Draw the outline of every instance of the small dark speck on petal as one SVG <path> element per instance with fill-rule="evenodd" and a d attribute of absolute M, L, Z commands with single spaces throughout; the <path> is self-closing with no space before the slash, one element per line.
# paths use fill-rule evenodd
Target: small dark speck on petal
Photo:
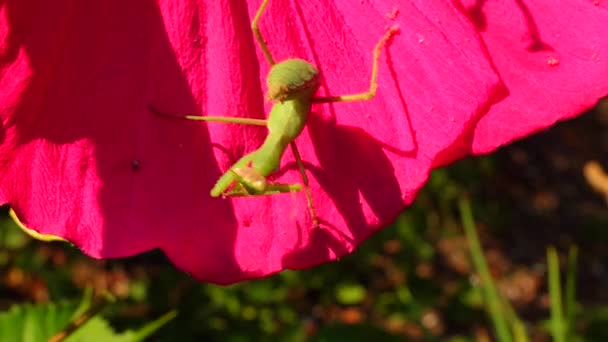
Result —
<path fill-rule="evenodd" d="M 140 166 L 140 161 L 135 159 L 135 160 L 132 161 L 132 165 L 131 166 L 134 171 L 136 171 L 140 169 L 141 165 Z"/>
<path fill-rule="evenodd" d="M 206 44 L 206 38 L 200 35 L 197 35 L 192 41 L 193 45 L 198 48 L 201 48 L 205 46 Z"/>

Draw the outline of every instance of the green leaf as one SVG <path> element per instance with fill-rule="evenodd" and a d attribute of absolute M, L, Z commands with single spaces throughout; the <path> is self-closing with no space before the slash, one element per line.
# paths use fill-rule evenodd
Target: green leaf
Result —
<path fill-rule="evenodd" d="M 38 342 L 46 341 L 66 327 L 79 309 L 79 304 L 75 302 L 61 302 L 42 305 L 26 304 L 13 306 L 8 311 L 0 312 L 0 341 L 23 342 Z M 105 319 L 98 315 L 94 317 L 65 339 L 65 341 L 74 342 L 84 341 L 89 342 L 127 342 L 142 341 L 154 333 L 177 315 L 175 311 L 172 311 L 134 331 L 129 330 L 121 333 L 116 333 Z"/>
<path fill-rule="evenodd" d="M 42 305 L 25 304 L 11 307 L 8 311 L 0 312 L 0 341 L 31 342 L 45 341 L 68 324 L 72 316 L 78 305 L 76 302 L 61 302 Z"/>
<path fill-rule="evenodd" d="M 100 342 L 104 341 L 111 342 L 131 341 L 129 338 L 132 333 L 128 332 L 128 331 L 122 334 L 116 334 L 106 321 L 98 316 L 93 318 L 74 333 L 64 340 L 67 342 L 79 342 L 77 341 Z"/>
<path fill-rule="evenodd" d="M 142 327 L 135 331 L 129 330 L 120 333 L 116 333 L 106 320 L 100 317 L 99 315 L 93 318 L 65 340 L 65 342 L 130 342 L 143 341 L 154 333 L 177 315 L 176 311 L 172 311 L 155 320 L 146 324 Z"/>

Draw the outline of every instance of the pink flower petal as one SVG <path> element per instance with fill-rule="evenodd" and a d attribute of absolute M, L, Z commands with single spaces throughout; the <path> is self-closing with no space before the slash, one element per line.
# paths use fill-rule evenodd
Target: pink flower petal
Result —
<path fill-rule="evenodd" d="M 577 1 L 557 3 L 553 1 L 511 1 L 485 2 L 465 0 L 462 10 L 467 13 L 476 27 L 487 49 L 493 64 L 507 89 L 505 97 L 493 105 L 479 121 L 445 157 L 438 160 L 438 165 L 447 163 L 470 153 L 479 154 L 491 152 L 500 146 L 549 126 L 558 121 L 576 116 L 592 106 L 603 96 L 608 95 L 608 1 Z"/>
<path fill-rule="evenodd" d="M 268 67 L 248 28 L 259 3 L 250 1 L 247 8 L 228 0 L 204 1 L 126 1 L 40 3 L 30 0 L 0 3 L 0 203 L 9 203 L 27 227 L 66 238 L 93 257 L 121 257 L 161 247 L 178 266 L 202 280 L 225 283 L 262 276 L 285 269 L 309 267 L 350 252 L 369 235 L 392 220 L 414 197 L 426 180 L 431 166 L 463 155 L 463 135 L 473 136 L 484 147 L 475 125 L 491 107 L 493 111 L 505 90 L 494 70 L 498 64 L 484 32 L 485 47 L 464 12 L 443 1 L 400 1 L 395 8 L 383 1 L 361 2 L 344 1 L 271 2 L 259 25 L 275 58 L 304 57 L 319 67 L 325 77 L 321 92 L 333 95 L 363 91 L 368 87 L 372 49 L 387 27 L 398 24 L 401 32 L 389 42 L 380 62 L 378 95 L 373 101 L 315 106 L 307 128 L 297 142 L 309 173 L 315 206 L 322 223 L 320 230 L 312 227 L 304 193 L 251 198 L 215 199 L 207 195 L 216 180 L 239 156 L 258 147 L 266 133 L 262 128 L 161 118 L 147 111 L 148 105 L 171 113 L 264 117 L 271 105 L 263 102 L 264 80 Z M 288 151 L 275 180 L 299 184 L 300 176 Z"/>

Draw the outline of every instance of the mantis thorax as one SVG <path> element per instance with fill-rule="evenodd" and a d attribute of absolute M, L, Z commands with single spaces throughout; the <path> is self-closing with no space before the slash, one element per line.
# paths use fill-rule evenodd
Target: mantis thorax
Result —
<path fill-rule="evenodd" d="M 301 59 L 287 59 L 272 66 L 267 77 L 267 83 L 268 87 L 267 98 L 272 101 L 283 101 L 296 98 L 309 99 L 314 95 L 320 84 L 319 79 L 319 72 L 315 67 L 306 61 Z"/>

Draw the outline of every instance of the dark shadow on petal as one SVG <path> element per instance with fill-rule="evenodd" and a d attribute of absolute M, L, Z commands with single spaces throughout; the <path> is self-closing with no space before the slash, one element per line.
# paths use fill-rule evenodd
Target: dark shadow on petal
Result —
<path fill-rule="evenodd" d="M 401 205 L 402 199 L 399 183 L 395 175 L 395 171 L 390 160 L 386 154 L 386 146 L 360 128 L 340 125 L 334 126 L 328 125 L 322 126 L 320 117 L 314 115 L 311 124 L 315 129 L 310 129 L 316 153 L 320 163 L 322 175 L 317 179 L 332 198 L 338 209 L 347 220 L 347 225 L 353 229 L 359 228 L 363 230 L 359 232 L 352 232 L 355 237 L 360 236 L 366 228 L 367 224 L 361 207 L 360 196 L 364 199 L 381 222 L 392 220 L 395 212 L 388 206 L 392 203 Z M 414 153 L 403 152 L 400 157 L 413 157 Z M 332 143 L 334 148 L 328 148 Z"/>
<path fill-rule="evenodd" d="M 346 255 L 349 251 L 345 247 L 345 241 L 349 240 L 343 236 L 346 240 L 339 239 L 335 236 L 341 234 L 338 230 L 330 225 L 328 221 L 320 220 L 320 228 L 311 230 L 308 244 L 303 244 L 300 238 L 293 251 L 286 254 L 282 259 L 282 267 L 292 269 L 302 269 L 314 266 L 330 259 L 332 255 Z M 298 233 L 304 229 L 297 223 Z"/>
<path fill-rule="evenodd" d="M 481 118 L 489 112 L 492 105 L 501 101 L 509 95 L 509 91 L 503 83 L 498 83 L 491 91 L 486 101 L 479 107 L 472 120 L 468 122 L 460 137 L 450 146 L 437 154 L 433 163 L 432 169 L 433 169 L 445 166 L 472 153 L 473 140 L 476 128 Z"/>
<path fill-rule="evenodd" d="M 403 158 L 414 157 L 417 152 L 417 145 L 409 117 L 407 118 L 410 136 L 413 141 L 414 148 L 410 151 L 403 151 L 372 136 L 361 128 L 335 124 L 336 113 L 333 106 L 342 106 L 341 103 L 330 104 L 330 118 L 323 118 L 319 113 L 313 112 L 308 117 L 308 129 L 315 153 L 319 161 L 319 167 L 304 161 L 305 168 L 329 196 L 340 214 L 346 222 L 351 237 L 347 237 L 334 227 L 330 227 L 327 223 L 331 218 L 319 217 L 322 226 L 310 231 L 311 237 L 307 246 L 299 245 L 283 259 L 283 266 L 289 268 L 301 268 L 322 262 L 330 256 L 330 251 L 336 255 L 343 255 L 348 251 L 344 246 L 358 244 L 369 236 L 373 231 L 368 225 L 368 221 L 362 206 L 367 205 L 380 222 L 391 222 L 402 208 L 403 198 L 391 161 L 386 152 L 396 154 Z M 314 50 L 313 41 L 300 5 L 296 2 L 294 6 L 304 28 L 314 63 L 322 72 L 323 66 Z M 395 85 L 399 87 L 390 56 L 390 47 L 393 37 L 385 43 L 384 52 L 387 56 L 386 60 Z M 403 113 L 408 113 L 405 99 L 398 88 Z M 280 171 L 298 168 L 294 163 L 290 163 Z M 328 94 L 333 93 L 325 89 Z"/>
<path fill-rule="evenodd" d="M 7 27 L 7 31 L 1 46 L 0 47 L 0 68 L 11 63 L 17 58 L 24 36 L 27 31 L 27 27 L 31 24 L 26 20 L 13 22 Z M 23 7 L 14 6 L 14 4 L 6 5 L 7 1 L 0 1 L 0 10 L 4 8 L 4 6 L 13 6 L 14 9 L 6 8 L 7 13 L 10 10 L 13 12 L 17 10 L 22 11 L 27 11 L 27 8 Z M 22 13 L 19 17 L 25 17 Z M 16 2 L 15 0 L 10 2 Z"/>
<path fill-rule="evenodd" d="M 357 244 L 365 239 L 373 232 L 370 228 L 363 207 L 368 206 L 380 222 L 391 222 L 402 208 L 403 198 L 395 171 L 386 153 L 398 154 L 402 158 L 414 157 L 414 152 L 401 151 L 376 139 L 359 127 L 334 125 L 332 120 L 325 120 L 317 113 L 312 112 L 309 118 L 309 132 L 320 166 L 316 166 L 304 161 L 305 168 L 328 195 L 349 229 L 351 238 L 325 224 L 321 224 L 321 228 L 310 230 L 314 237 L 309 243 L 317 246 L 298 246 L 283 260 L 290 260 L 283 266 L 300 268 L 301 263 L 320 263 L 328 253 L 316 255 L 309 251 L 332 251 L 339 255 L 345 254 L 344 241 L 348 241 L 350 245 Z M 302 253 L 310 253 L 311 259 L 300 259 L 299 263 L 293 263 L 295 257 Z M 296 163 L 289 163 L 281 171 L 289 169 L 297 169 Z M 330 218 L 319 217 L 321 222 L 334 221 Z M 341 235 L 340 240 L 335 237 Z"/>
<path fill-rule="evenodd" d="M 403 109 L 403 113 L 405 113 L 405 117 L 409 130 L 411 142 L 413 148 L 407 151 L 404 156 L 412 157 L 416 156 L 419 150 L 419 146 L 418 141 L 416 138 L 416 131 L 412 125 L 412 121 L 410 117 L 410 111 L 408 110 L 407 103 L 404 96 L 402 91 L 402 87 L 394 67 L 394 63 L 391 55 L 389 50 L 387 48 L 386 52 L 386 59 L 390 74 L 396 90 L 398 95 L 399 100 Z M 392 151 L 398 154 L 402 154 L 402 151 Z M 387 47 L 390 45 L 390 41 L 387 42 Z M 393 149 L 387 146 L 388 151 Z M 395 37 L 391 37 L 391 41 L 392 39 Z"/>
<path fill-rule="evenodd" d="M 527 6 L 524 4 L 523 0 L 514 0 L 520 9 L 526 20 L 528 28 L 530 41 L 527 50 L 532 52 L 545 51 L 554 51 L 553 47 L 543 41 L 538 30 L 538 26 L 537 26 L 535 21 Z"/>
<path fill-rule="evenodd" d="M 548 51 L 554 51 L 553 47 L 543 41 L 533 16 L 526 5 L 523 0 L 511 0 L 516 3 L 525 19 L 528 33 L 528 44 L 526 48 L 529 52 Z M 479 32 L 484 32 L 487 28 L 487 18 L 483 10 L 486 0 L 477 0 L 474 5 L 467 8 L 465 8 L 460 1 L 453 1 L 456 7 L 469 18 Z"/>
<path fill-rule="evenodd" d="M 211 198 L 208 193 L 221 172 L 212 149 L 207 126 L 198 122 L 172 120 L 156 116 L 146 109 L 151 104 L 168 111 L 191 112 L 201 108 L 192 92 L 191 85 L 167 35 L 159 7 L 154 1 L 50 2 L 46 5 L 35 0 L 10 0 L 0 2 L 10 28 L 4 49 L 0 53 L 0 64 L 11 63 L 23 49 L 32 73 L 14 108 L 2 108 L 0 113 L 5 130 L 15 129 L 18 134 L 1 141 L 5 148 L 19 149 L 29 163 L 27 168 L 11 161 L 0 165 L 0 173 L 16 175 L 18 170 L 29 173 L 22 179 L 29 184 L 7 183 L 6 192 L 44 194 L 47 198 L 19 198 L 30 203 L 14 203 L 15 207 L 44 208 L 48 211 L 42 220 L 33 217 L 38 211 L 29 212 L 29 220 L 52 226 L 69 226 L 66 237 L 95 255 L 119 257 L 161 246 L 180 266 L 206 280 L 239 279 L 243 276 L 233 254 L 236 222 L 231 201 Z M 204 41 L 196 34 L 205 26 L 198 17 L 183 43 L 197 45 L 204 50 Z M 98 177 L 101 182 L 97 188 L 91 187 L 86 177 Z M 90 216 L 89 210 L 101 212 L 101 219 Z M 87 234 L 102 235 L 100 239 L 88 239 Z M 246 12 L 246 5 L 234 4 Z M 254 52 L 247 52 L 256 63 Z M 217 259 L 207 260 L 211 254 Z"/>
<path fill-rule="evenodd" d="M 483 5 L 486 0 L 476 0 L 475 4 L 466 9 L 467 15 L 478 31 L 485 31 L 487 27 L 487 19 L 483 11 Z M 455 4 L 462 6 L 460 2 L 458 2 Z"/>

